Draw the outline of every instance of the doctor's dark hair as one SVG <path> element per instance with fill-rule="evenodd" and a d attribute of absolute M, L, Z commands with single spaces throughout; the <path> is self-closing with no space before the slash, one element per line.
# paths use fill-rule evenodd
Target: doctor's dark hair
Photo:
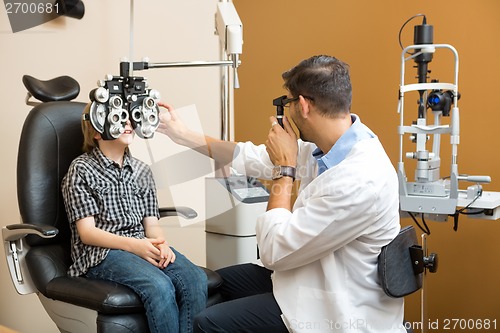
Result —
<path fill-rule="evenodd" d="M 352 89 L 348 65 L 332 56 L 322 55 L 317 55 L 302 61 L 296 66 L 282 74 L 284 82 L 284 88 L 288 90 L 293 97 L 303 96 L 310 99 L 322 115 L 332 118 L 348 113 L 351 107 L 352 93 Z"/>

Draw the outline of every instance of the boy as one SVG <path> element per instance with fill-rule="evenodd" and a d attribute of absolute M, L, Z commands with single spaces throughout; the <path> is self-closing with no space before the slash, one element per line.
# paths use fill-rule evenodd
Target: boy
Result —
<path fill-rule="evenodd" d="M 82 128 L 84 135 L 83 153 L 73 161 L 62 183 L 63 196 L 72 234 L 72 255 L 73 263 L 69 269 L 68 275 L 108 280 L 122 284 L 134 290 L 141 298 L 144 304 L 151 333 L 180 332 L 193 332 L 193 317 L 206 306 L 207 292 L 207 278 L 205 273 L 181 254 L 169 246 L 158 223 L 159 213 L 154 182 L 150 168 L 144 163 L 131 156 L 128 147 L 134 139 L 134 132 L 128 120 L 124 133 L 114 140 L 104 140 L 87 119 L 82 121 Z M 84 110 L 84 116 L 90 112 L 90 103 Z"/>

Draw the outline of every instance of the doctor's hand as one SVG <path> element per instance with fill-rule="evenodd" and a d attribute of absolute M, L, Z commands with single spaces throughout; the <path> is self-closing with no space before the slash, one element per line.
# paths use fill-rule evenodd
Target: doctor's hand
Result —
<path fill-rule="evenodd" d="M 166 109 L 161 111 L 159 115 L 160 121 L 157 131 L 168 136 L 170 139 L 176 143 L 180 143 L 180 140 L 190 131 L 187 127 L 183 122 L 178 116 L 173 106 L 167 103 L 159 102 L 158 105 Z"/>
<path fill-rule="evenodd" d="M 274 165 L 291 166 L 296 167 L 298 150 L 297 137 L 287 117 L 283 117 L 283 121 L 284 129 L 279 125 L 276 118 L 273 116 L 270 117 L 271 127 L 265 146 L 271 160 Z"/>

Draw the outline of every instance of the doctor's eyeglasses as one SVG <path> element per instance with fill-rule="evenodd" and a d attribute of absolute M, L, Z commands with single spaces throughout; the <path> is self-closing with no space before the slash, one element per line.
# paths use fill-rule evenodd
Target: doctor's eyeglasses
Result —
<path fill-rule="evenodd" d="M 282 100 L 282 103 L 283 107 L 290 107 L 290 103 L 299 99 L 299 97 L 294 97 L 296 98 L 286 98 Z"/>
<path fill-rule="evenodd" d="M 277 98 L 273 100 L 273 105 L 277 106 L 288 107 L 289 107 L 291 102 L 299 100 L 299 97 L 295 97 L 289 98 L 285 95 L 282 96 Z M 308 96 L 302 95 L 298 95 L 303 97 L 312 101 L 314 101 L 314 98 Z"/>

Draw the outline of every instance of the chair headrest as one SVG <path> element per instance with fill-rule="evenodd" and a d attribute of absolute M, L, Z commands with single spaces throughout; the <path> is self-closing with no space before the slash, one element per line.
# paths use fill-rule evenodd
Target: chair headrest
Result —
<path fill-rule="evenodd" d="M 77 81 L 71 77 L 67 76 L 60 76 L 46 81 L 37 79 L 29 75 L 23 75 L 22 81 L 29 93 L 42 102 L 59 101 L 69 101 L 77 97 L 80 91 L 80 87 Z"/>

